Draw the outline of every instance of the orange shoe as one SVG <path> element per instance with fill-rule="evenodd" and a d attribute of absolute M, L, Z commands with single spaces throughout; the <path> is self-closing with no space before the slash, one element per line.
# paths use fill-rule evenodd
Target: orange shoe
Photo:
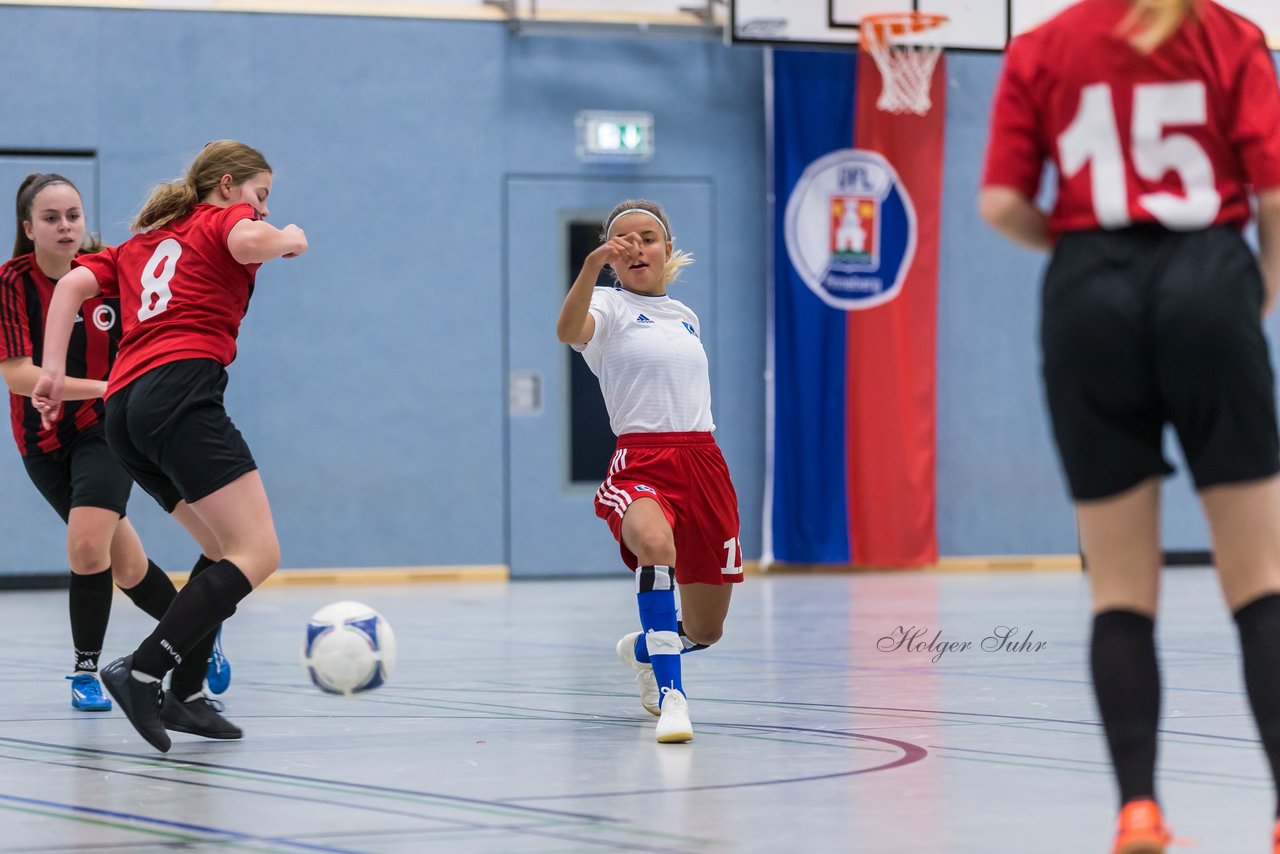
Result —
<path fill-rule="evenodd" d="M 1121 811 L 1117 825 L 1117 833 L 1112 854 L 1165 854 L 1167 844 L 1172 841 L 1172 836 L 1164 825 L 1160 809 L 1153 800 L 1138 800 L 1127 803 Z"/>
<path fill-rule="evenodd" d="M 1273 832 L 1273 850 L 1274 854 L 1280 854 L 1280 821 L 1278 821 Z"/>

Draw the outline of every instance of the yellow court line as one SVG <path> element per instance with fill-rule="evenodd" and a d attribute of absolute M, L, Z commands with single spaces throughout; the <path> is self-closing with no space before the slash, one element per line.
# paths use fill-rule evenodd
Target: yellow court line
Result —
<path fill-rule="evenodd" d="M 1001 571 L 1080 571 L 1082 567 L 1079 555 L 997 555 L 993 556 L 972 556 L 942 557 L 936 564 L 915 568 L 876 566 L 865 566 L 849 564 L 806 564 L 772 563 L 767 574 L 821 574 L 884 571 L 984 572 Z M 762 572 L 757 565 L 753 567 L 744 562 L 744 570 L 749 574 Z"/>
<path fill-rule="evenodd" d="M 459 565 L 455 566 L 410 566 L 354 568 L 279 569 L 264 582 L 264 586 L 344 585 L 433 582 L 505 582 L 510 580 L 509 566 L 503 565 Z M 973 556 L 941 558 L 937 564 L 907 571 L 974 572 L 1011 571 L 1081 571 L 1079 555 L 1012 555 L 1008 556 Z M 743 570 L 746 575 L 781 574 L 840 574 L 897 569 L 901 568 L 857 566 L 848 564 L 811 564 L 773 563 L 765 573 L 758 561 L 743 561 Z M 170 576 L 178 586 L 187 581 L 188 573 L 170 572 Z"/>
<path fill-rule="evenodd" d="M 509 580 L 509 568 L 505 565 L 463 565 L 459 566 L 424 566 L 312 569 L 279 569 L 264 582 L 263 586 L 347 585 L 428 582 L 504 582 Z M 170 577 L 176 585 L 182 585 L 188 579 L 188 573 L 171 573 Z"/>

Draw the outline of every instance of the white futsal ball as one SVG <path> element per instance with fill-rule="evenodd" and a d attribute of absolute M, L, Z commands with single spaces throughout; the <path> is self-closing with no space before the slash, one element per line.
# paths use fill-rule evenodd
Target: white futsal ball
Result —
<path fill-rule="evenodd" d="M 366 605 L 351 601 L 341 601 L 329 605 L 316 612 L 308 622 L 302 658 L 312 682 L 323 691 L 347 696 L 380 687 L 390 676 L 395 662 L 396 646 L 394 634 L 390 626 L 378 612 Z"/>

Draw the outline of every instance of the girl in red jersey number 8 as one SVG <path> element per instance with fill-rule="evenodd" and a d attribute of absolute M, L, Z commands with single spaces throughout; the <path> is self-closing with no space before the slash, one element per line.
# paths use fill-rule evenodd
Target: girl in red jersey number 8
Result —
<path fill-rule="evenodd" d="M 733 583 L 742 579 L 737 500 L 724 460 L 712 436 L 708 367 L 695 312 L 667 295 L 667 287 L 692 257 L 674 250 L 669 222 L 661 207 L 650 200 L 628 200 L 618 205 L 604 221 L 602 245 L 589 254 L 562 307 L 557 326 L 558 339 L 579 351 L 600 381 L 611 426 L 619 438 L 607 478 L 596 494 L 595 509 L 619 542 L 624 561 L 635 573 L 642 632 L 629 633 L 619 641 L 615 650 L 640 683 L 642 706 L 659 717 L 655 736 L 660 743 L 686 742 L 694 737 L 680 675 L 680 654 L 709 646 L 721 637 Z M 612 289 L 594 287 L 605 265 L 611 266 L 619 287 Z M 678 578 L 683 613 L 677 611 L 674 596 Z"/>
<path fill-rule="evenodd" d="M 1159 484 L 1172 469 L 1161 452 L 1164 426 L 1174 426 L 1211 528 L 1215 565 L 1240 635 L 1246 688 L 1275 780 L 1280 783 L 1280 463 L 1274 382 L 1261 321 L 1280 287 L 1280 89 L 1263 34 L 1251 22 L 1208 0 L 1084 0 L 1010 44 L 997 93 L 980 207 L 986 221 L 1015 242 L 1053 252 L 1043 286 L 1041 336 L 1044 380 L 1057 447 L 1075 505 L 1093 598 L 1091 666 L 1095 694 L 1121 794 L 1115 854 L 1162 852 L 1170 839 L 1154 795 L 1160 688 L 1154 633 L 1162 555 L 1159 532 Z M 1045 159 L 1058 167 L 1057 198 L 1048 216 L 1033 205 Z M 1250 193 L 1256 194 L 1261 252 L 1256 259 L 1240 233 L 1250 217 Z M 1280 854 L 1280 823 L 1272 844 Z"/>
<path fill-rule="evenodd" d="M 48 313 L 43 372 L 32 396 L 50 423 L 58 417 L 63 399 L 66 347 L 76 312 L 84 300 L 99 293 L 120 296 L 124 333 L 106 392 L 106 430 L 109 446 L 137 482 L 186 528 L 214 562 L 182 588 L 153 633 L 131 654 L 105 667 L 101 679 L 141 735 L 158 750 L 167 751 L 171 743 L 165 728 L 185 732 L 207 729 L 216 711 L 202 698 L 165 697 L 161 707 L 161 678 L 212 635 L 218 623 L 234 614 L 237 604 L 277 568 L 279 548 L 267 498 L 250 450 L 224 409 L 225 368 L 235 357 L 235 339 L 252 292 L 257 269 L 265 260 L 300 255 L 308 249 L 304 232 L 294 224 L 278 229 L 265 223 L 273 172 L 260 152 L 238 141 L 223 140 L 206 144 L 181 181 L 156 188 L 134 222 L 135 235 L 117 248 L 82 258 L 57 287 Z"/>

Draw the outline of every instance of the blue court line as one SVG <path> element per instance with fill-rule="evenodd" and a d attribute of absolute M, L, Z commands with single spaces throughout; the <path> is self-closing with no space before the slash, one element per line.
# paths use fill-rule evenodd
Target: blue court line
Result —
<path fill-rule="evenodd" d="M 0 737 L 0 742 L 133 760 L 143 759 L 180 770 L 183 765 L 220 771 L 231 771 L 261 778 L 283 780 L 312 784 L 337 786 L 358 792 L 374 792 L 408 796 L 532 814 L 557 819 L 570 819 L 588 821 L 595 823 L 624 823 L 621 818 L 507 804 L 501 801 L 465 797 L 417 790 L 351 782 L 270 771 L 160 756 L 148 757 L 130 753 L 5 737 Z"/>
<path fill-rule="evenodd" d="M 339 807 L 357 812 L 435 822 L 450 825 L 449 830 L 491 829 L 502 826 L 452 817 L 438 816 L 372 804 L 359 804 L 320 797 L 279 791 L 262 791 L 261 786 L 272 786 L 271 781 L 259 779 L 260 787 L 255 789 L 249 784 L 239 786 L 195 779 L 178 779 L 174 777 L 117 768 L 108 773 L 126 777 L 188 787 L 225 791 L 248 796 L 270 798 L 301 804 L 316 804 L 327 807 Z M 104 769 L 94 767 L 87 762 L 65 761 L 0 754 L 0 758 L 52 767 L 63 767 L 100 772 Z M 427 803 L 421 805 L 423 809 L 444 809 L 443 805 Z M 343 789 L 350 788 L 344 784 Z"/>
<path fill-rule="evenodd" d="M 652 843 L 613 839 L 604 842 L 582 834 L 595 830 L 625 829 L 631 822 L 610 818 L 590 819 L 579 823 L 579 831 L 569 828 L 557 829 L 544 823 L 528 824 L 505 822 L 488 823 L 418 814 L 366 805 L 342 804 L 314 798 L 159 776 L 133 771 L 113 769 L 109 773 L 179 785 L 224 790 L 244 795 L 274 797 L 302 803 L 317 803 L 327 806 L 339 805 L 355 810 L 436 822 L 449 826 L 401 831 L 397 833 L 429 836 L 462 833 L 501 833 L 562 840 L 581 844 L 598 845 L 609 849 L 664 854 L 677 854 L 688 849 L 659 847 Z M 32 800 L 31 802 L 89 813 L 147 822 L 171 828 L 196 829 L 241 841 L 255 842 L 346 854 L 361 854 L 357 851 L 289 841 L 284 837 L 256 837 L 232 831 L 185 824 L 86 807 L 76 807 Z M 548 815 L 569 815 L 562 812 L 495 802 L 488 802 L 493 811 L 534 813 L 545 822 Z M 41 764 L 95 770 L 85 764 L 0 755 L 0 757 Z M 173 760 L 156 764 L 180 770 L 183 765 L 195 765 L 227 772 L 227 766 Z M 339 783 L 344 789 L 382 788 Z M 28 800 L 0 794 L 0 800 Z M 91 749 L 75 748 L 86 752 L 111 753 Z M 267 772 L 266 776 L 291 777 Z"/>
<path fill-rule="evenodd" d="M 83 814 L 115 819 L 187 832 L 207 834 L 240 842 L 276 845 L 331 854 L 363 854 L 352 849 L 337 848 L 290 841 L 276 838 L 264 837 L 200 825 L 155 818 L 137 814 L 80 805 L 35 799 L 0 793 L 0 800 L 24 805 L 57 809 Z"/>

